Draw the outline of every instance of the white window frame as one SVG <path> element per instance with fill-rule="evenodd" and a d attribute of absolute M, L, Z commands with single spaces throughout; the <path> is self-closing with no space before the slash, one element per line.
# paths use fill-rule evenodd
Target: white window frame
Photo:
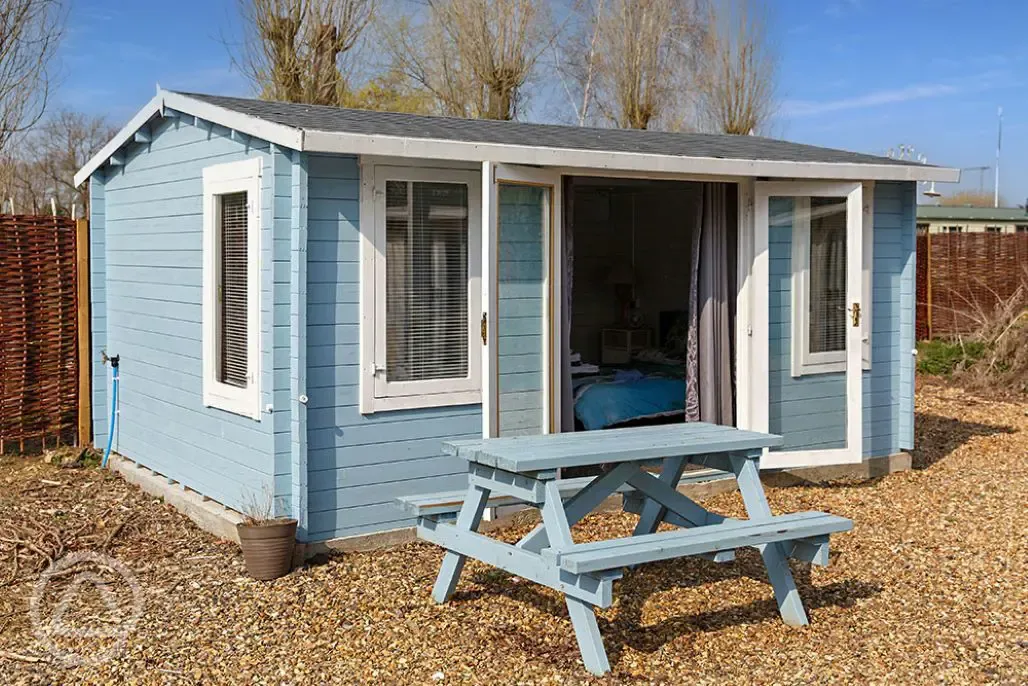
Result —
<path fill-rule="evenodd" d="M 361 164 L 360 221 L 361 228 L 360 349 L 360 411 L 364 414 L 396 410 L 477 404 L 481 403 L 482 344 L 480 338 L 481 296 L 481 179 L 478 171 L 439 167 L 378 164 L 366 159 Z M 385 206 L 387 181 L 464 183 L 468 189 L 468 376 L 458 379 L 439 379 L 405 382 L 388 382 L 386 375 L 386 227 Z"/>
<path fill-rule="evenodd" d="M 846 372 L 846 350 L 815 353 L 810 351 L 809 328 L 810 282 L 810 204 L 808 196 L 795 197 L 792 242 L 792 329 L 791 334 L 792 348 L 791 357 L 792 377 L 820 374 Z M 862 337 L 863 341 L 862 362 L 864 370 L 871 370 L 871 341 L 873 290 L 874 198 L 874 182 L 864 182 L 862 190 L 863 205 L 862 228 L 863 246 L 862 257 L 862 297 L 864 310 L 861 315 Z"/>
<path fill-rule="evenodd" d="M 262 158 L 255 157 L 240 161 L 209 166 L 203 169 L 202 304 L 202 392 L 204 405 L 252 418 L 260 422 L 260 363 L 261 351 L 260 347 L 261 195 Z M 220 243 L 218 239 L 218 196 L 246 191 L 248 212 L 247 231 L 248 270 L 247 275 L 247 367 L 248 375 L 246 388 L 242 388 L 219 382 L 217 376 L 218 271 Z"/>

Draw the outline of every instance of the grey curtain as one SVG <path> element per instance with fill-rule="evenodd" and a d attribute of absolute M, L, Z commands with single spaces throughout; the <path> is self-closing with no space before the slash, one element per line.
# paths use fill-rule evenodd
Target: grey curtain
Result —
<path fill-rule="evenodd" d="M 693 235 L 688 316 L 689 320 L 686 357 L 686 421 L 703 421 L 717 424 L 734 425 L 734 392 L 732 354 L 732 316 L 731 261 L 733 237 L 730 231 L 728 185 L 723 183 L 704 183 Z"/>
<path fill-rule="evenodd" d="M 562 318 L 561 337 L 561 396 L 560 431 L 565 432 L 573 432 L 575 428 L 573 394 L 571 368 L 571 327 L 574 260 L 573 226 L 574 190 L 572 180 L 566 177 L 563 188 L 564 212 L 562 224 L 563 250 L 561 272 L 562 291 L 561 314 Z"/>

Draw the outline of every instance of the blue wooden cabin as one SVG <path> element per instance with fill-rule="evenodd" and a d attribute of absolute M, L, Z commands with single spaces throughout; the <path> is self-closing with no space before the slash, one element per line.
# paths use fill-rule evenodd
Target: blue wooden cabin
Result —
<path fill-rule="evenodd" d="M 764 456 L 763 469 L 859 462 L 908 450 L 913 443 L 915 210 L 918 181 L 957 181 L 955 170 L 762 138 L 580 128 L 393 114 L 160 91 L 75 178 L 90 183 L 94 438 L 101 448 L 107 441 L 111 375 L 100 354 L 120 356 L 117 453 L 235 510 L 270 497 L 277 513 L 298 518 L 300 539 L 314 542 L 411 527 L 414 519 L 395 505 L 396 497 L 459 488 L 465 483 L 466 464 L 441 452 L 442 440 L 606 428 L 643 422 L 680 421 L 698 410 L 705 419 L 780 434 L 785 444 Z M 688 370 L 689 340 L 699 349 L 699 372 Z"/>

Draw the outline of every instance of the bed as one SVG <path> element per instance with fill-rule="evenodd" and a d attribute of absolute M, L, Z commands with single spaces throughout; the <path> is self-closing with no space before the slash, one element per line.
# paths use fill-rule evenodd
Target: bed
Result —
<path fill-rule="evenodd" d="M 679 365 L 634 361 L 629 367 L 602 367 L 597 374 L 579 377 L 573 380 L 574 398 L 574 411 L 577 422 L 586 430 L 604 429 L 633 422 L 663 418 L 673 419 L 684 414 L 686 387 L 683 367 Z"/>

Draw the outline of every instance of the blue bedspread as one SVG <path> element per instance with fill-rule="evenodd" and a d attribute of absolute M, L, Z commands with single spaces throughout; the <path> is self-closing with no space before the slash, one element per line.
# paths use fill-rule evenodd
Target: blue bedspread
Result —
<path fill-rule="evenodd" d="M 658 376 L 640 377 L 629 377 L 624 380 L 582 380 L 576 384 L 575 415 L 587 430 L 600 429 L 635 419 L 680 413 L 684 410 L 685 390 L 685 380 Z"/>

